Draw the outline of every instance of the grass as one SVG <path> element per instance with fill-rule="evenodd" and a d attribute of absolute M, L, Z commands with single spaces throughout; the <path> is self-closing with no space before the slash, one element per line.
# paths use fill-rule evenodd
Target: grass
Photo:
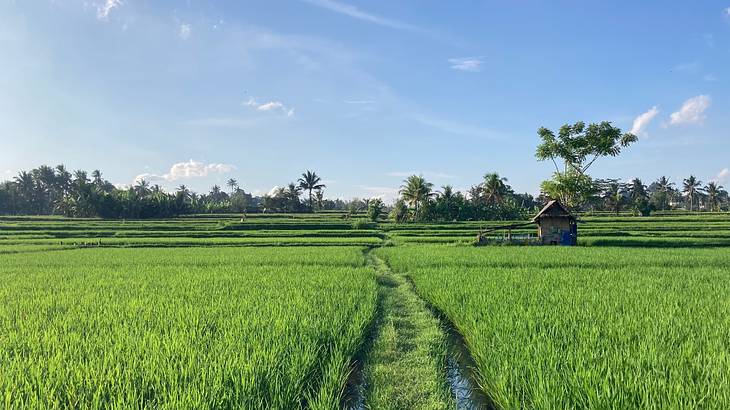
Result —
<path fill-rule="evenodd" d="M 446 409 L 454 407 L 445 378 L 446 344 L 446 337 L 438 321 L 414 292 L 410 283 L 403 276 L 392 274 L 384 263 L 378 258 L 371 255 L 368 259 L 377 273 L 381 303 L 382 315 L 379 319 L 378 330 L 364 369 L 368 381 L 365 401 L 370 409 Z"/>
<path fill-rule="evenodd" d="M 364 267 L 360 249 L 326 247 L 313 249 L 186 249 L 173 252 L 151 249 L 96 249 L 34 254 L 31 259 L 22 254 L 3 255 L 0 274 L 0 394 L 8 408 L 240 408 L 337 408 L 351 359 L 376 311 L 376 286 L 371 268 Z"/>
<path fill-rule="evenodd" d="M 447 315 L 463 336 L 477 364 L 480 383 L 495 402 L 503 408 L 726 408 L 730 405 L 730 286 L 730 250 L 580 248 L 485 248 L 414 246 L 376 250 L 394 269 L 413 278 L 419 294 Z"/>

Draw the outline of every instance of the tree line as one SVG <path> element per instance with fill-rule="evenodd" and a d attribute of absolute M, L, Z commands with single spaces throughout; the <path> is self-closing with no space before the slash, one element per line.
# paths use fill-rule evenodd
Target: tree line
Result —
<path fill-rule="evenodd" d="M 70 172 L 62 164 L 55 167 L 44 165 L 29 171 L 22 171 L 11 180 L 0 183 L 0 214 L 62 215 L 80 217 L 125 218 L 161 218 L 203 213 L 284 212 L 347 211 L 352 214 L 364 211 L 371 220 L 377 220 L 387 214 L 396 221 L 525 220 L 550 199 L 557 199 L 574 212 L 597 211 L 614 212 L 631 211 L 639 215 L 648 215 L 657 210 L 726 211 L 730 209 L 729 193 L 715 181 L 704 184 L 692 174 L 677 185 L 663 176 L 646 186 L 639 177 L 626 182 L 615 179 L 594 179 L 587 172 L 600 157 L 617 157 L 622 150 L 638 140 L 634 134 L 624 133 L 609 122 L 586 125 L 582 122 L 563 125 L 557 133 L 545 128 L 538 129 L 539 142 L 535 155 L 539 161 L 550 161 L 556 166 L 552 178 L 542 182 L 540 195 L 536 198 L 529 194 L 516 193 L 503 177 L 494 172 L 487 173 L 481 182 L 462 193 L 447 185 L 438 190 L 421 175 L 411 175 L 402 183 L 396 203 L 386 207 L 381 198 L 344 200 L 324 198 L 326 186 L 315 172 L 307 170 L 295 181 L 264 196 L 255 196 L 244 191 L 235 179 L 227 180 L 227 191 L 215 184 L 208 193 L 195 193 L 182 184 L 173 192 L 165 192 L 161 187 L 142 180 L 127 188 L 117 187 L 102 177 L 101 171 L 95 170 L 90 175 L 81 170 Z"/>
<path fill-rule="evenodd" d="M 55 167 L 43 165 L 29 171 L 22 171 L 11 180 L 0 183 L 0 214 L 11 215 L 23 214 L 30 215 L 60 215 L 77 217 L 128 218 L 162 218 L 190 214 L 213 213 L 274 212 L 303 212 L 319 210 L 343 210 L 355 206 L 362 208 L 364 204 L 358 205 L 359 200 L 347 201 L 325 199 L 323 193 L 325 186 L 314 172 L 306 171 L 298 181 L 276 191 L 270 195 L 254 196 L 244 191 L 235 179 L 229 179 L 226 184 L 228 191 L 215 184 L 208 193 L 198 193 L 181 184 L 174 192 L 166 192 L 159 184 L 152 185 L 146 180 L 140 180 L 130 187 L 118 187 L 104 178 L 98 169 L 89 174 L 83 170 L 69 171 L 63 164 Z M 302 201 L 301 196 L 306 190 L 309 200 Z"/>

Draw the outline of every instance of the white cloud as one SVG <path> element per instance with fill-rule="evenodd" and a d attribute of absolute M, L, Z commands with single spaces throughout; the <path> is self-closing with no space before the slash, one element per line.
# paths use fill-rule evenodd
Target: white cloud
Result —
<path fill-rule="evenodd" d="M 715 75 L 710 73 L 711 74 L 706 74 L 703 78 L 705 81 L 710 82 L 714 82 L 718 81 L 718 79 Z"/>
<path fill-rule="evenodd" d="M 246 106 L 251 107 L 259 111 L 270 112 L 280 112 L 284 114 L 288 117 L 292 117 L 294 114 L 294 109 L 286 106 L 280 101 L 273 101 L 262 103 L 257 102 L 255 98 L 251 97 L 250 99 L 243 104 Z"/>
<path fill-rule="evenodd" d="M 275 196 L 275 195 L 281 188 L 278 186 L 273 186 L 266 195 L 271 196 Z"/>
<path fill-rule="evenodd" d="M 196 161 L 191 160 L 174 164 L 170 168 L 169 172 L 161 175 L 148 173 L 141 174 L 135 177 L 134 182 L 136 183 L 143 179 L 147 181 L 166 181 L 171 182 L 182 179 L 198 178 L 205 177 L 214 174 L 221 174 L 228 173 L 234 170 L 235 166 L 229 164 L 217 163 L 206 164 L 202 162 Z"/>
<path fill-rule="evenodd" d="M 484 62 L 482 57 L 466 57 L 462 58 L 451 58 L 447 61 L 451 64 L 451 68 L 462 71 L 473 72 L 479 72 Z"/>
<path fill-rule="evenodd" d="M 191 36 L 192 32 L 192 28 L 190 24 L 183 23 L 179 25 L 178 35 L 181 39 L 186 40 Z"/>
<path fill-rule="evenodd" d="M 364 191 L 362 197 L 367 198 L 373 198 L 377 197 L 387 202 L 393 202 L 399 195 L 399 188 L 376 186 L 370 186 L 358 185 L 354 187 L 360 191 Z"/>
<path fill-rule="evenodd" d="M 105 0 L 104 4 L 97 4 L 97 18 L 104 21 L 108 20 L 110 13 L 116 8 L 123 4 L 122 0 Z"/>
<path fill-rule="evenodd" d="M 645 133 L 645 129 L 649 124 L 659 113 L 658 107 L 654 106 L 652 108 L 636 117 L 634 121 L 632 126 L 631 133 L 638 136 L 642 135 L 649 136 Z"/>
<path fill-rule="evenodd" d="M 725 183 L 729 181 L 730 181 L 730 169 L 728 168 L 724 168 L 717 174 L 713 180 L 714 182 L 719 183 Z"/>
<path fill-rule="evenodd" d="M 352 5 L 332 0 L 302 0 L 305 2 L 313 5 L 322 8 L 344 15 L 381 26 L 402 30 L 421 31 L 419 28 L 410 24 L 365 12 Z"/>
<path fill-rule="evenodd" d="M 723 14 L 728 17 L 730 17 L 730 7 L 728 7 L 722 12 L 724 12 Z"/>
<path fill-rule="evenodd" d="M 706 118 L 705 112 L 710 106 L 712 101 L 710 96 L 706 95 L 698 95 L 700 96 L 693 97 L 685 101 L 680 110 L 671 114 L 670 119 L 670 125 L 693 124 L 701 124 Z"/>

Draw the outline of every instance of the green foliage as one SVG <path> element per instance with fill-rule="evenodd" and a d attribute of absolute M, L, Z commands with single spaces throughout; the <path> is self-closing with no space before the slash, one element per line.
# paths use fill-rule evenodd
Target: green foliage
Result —
<path fill-rule="evenodd" d="M 367 214 L 368 217 L 371 221 L 376 222 L 378 221 L 384 210 L 384 206 L 383 201 L 379 198 L 374 198 L 370 200 L 368 205 Z"/>
<path fill-rule="evenodd" d="M 378 225 L 374 223 L 364 219 L 357 219 L 352 222 L 352 229 L 357 230 L 366 230 L 375 228 Z"/>
<path fill-rule="evenodd" d="M 553 176 L 552 180 L 543 181 L 541 185 L 541 191 L 551 198 L 560 200 L 566 207 L 573 210 L 577 210 L 593 196 L 599 191 L 597 184 L 592 179 L 590 176 L 573 171 L 569 171 L 564 173 L 556 172 Z"/>
<path fill-rule="evenodd" d="M 396 201 L 396 202 L 391 211 L 390 216 L 392 220 L 396 223 L 402 223 L 407 221 L 409 212 L 404 200 L 400 199 Z"/>
<path fill-rule="evenodd" d="M 546 128 L 541 128 L 537 131 L 541 141 L 537 148 L 535 156 L 540 161 L 551 160 L 555 166 L 555 172 L 552 181 L 544 181 L 541 187 L 544 193 L 554 199 L 558 199 L 571 209 L 578 209 L 598 191 L 586 172 L 598 158 L 609 156 L 616 157 L 626 147 L 639 139 L 631 133 L 623 134 L 620 129 L 612 126 L 610 122 L 603 122 L 586 126 L 584 122 L 578 122 L 572 125 L 566 124 L 561 127 L 557 136 L 550 130 Z M 562 170 L 558 165 L 557 161 L 563 161 Z"/>

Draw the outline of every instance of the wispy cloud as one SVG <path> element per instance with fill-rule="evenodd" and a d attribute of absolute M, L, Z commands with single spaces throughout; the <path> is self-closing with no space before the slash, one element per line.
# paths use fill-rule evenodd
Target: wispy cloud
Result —
<path fill-rule="evenodd" d="M 386 174 L 393 177 L 406 178 L 412 175 L 422 175 L 425 177 L 436 179 L 450 179 L 455 178 L 455 176 L 447 173 L 430 171 L 393 171 Z"/>
<path fill-rule="evenodd" d="M 461 58 L 451 58 L 447 61 L 451 64 L 451 68 L 456 70 L 470 72 L 477 72 L 481 71 L 482 66 L 484 62 L 484 57 L 465 57 Z"/>
<path fill-rule="evenodd" d="M 211 117 L 209 118 L 202 118 L 185 121 L 184 125 L 196 127 L 226 128 L 247 129 L 261 122 L 257 119 L 244 119 L 225 117 Z"/>
<path fill-rule="evenodd" d="M 704 81 L 710 82 L 714 82 L 718 81 L 718 79 L 715 75 L 710 73 L 711 74 L 707 74 L 703 77 Z"/>
<path fill-rule="evenodd" d="M 180 23 L 178 31 L 178 35 L 181 39 L 186 40 L 192 35 L 192 28 L 190 24 L 184 23 Z"/>
<path fill-rule="evenodd" d="M 503 135 L 493 130 L 436 118 L 419 114 L 417 114 L 412 116 L 413 119 L 422 125 L 439 130 L 439 131 L 451 134 L 463 136 L 490 139 L 501 139 Z"/>
<path fill-rule="evenodd" d="M 659 114 L 659 110 L 657 106 L 653 106 L 652 108 L 645 112 L 641 114 L 634 119 L 632 128 L 630 132 L 635 135 L 639 136 L 643 135 L 648 136 L 645 131 L 646 128 L 653 119 Z"/>
<path fill-rule="evenodd" d="M 374 104 L 377 102 L 373 100 L 344 100 L 344 103 L 349 104 L 354 104 L 369 105 Z"/>
<path fill-rule="evenodd" d="M 144 180 L 152 182 L 157 181 L 164 181 L 171 182 L 183 179 L 198 178 L 206 177 L 213 174 L 222 174 L 232 172 L 236 167 L 230 164 L 218 163 L 211 163 L 207 164 L 197 161 L 191 159 L 190 161 L 173 164 L 168 172 L 164 174 L 158 174 L 146 173 L 135 176 L 134 183 Z"/>
<path fill-rule="evenodd" d="M 370 13 L 361 10 L 355 6 L 337 1 L 331 0 L 302 0 L 305 2 L 321 8 L 354 18 L 363 21 L 386 27 L 400 30 L 421 31 L 418 27 L 401 21 L 380 16 Z"/>
<path fill-rule="evenodd" d="M 683 73 L 696 74 L 700 69 L 702 65 L 699 61 L 693 61 L 691 62 L 687 62 L 681 63 L 673 67 L 670 71 L 675 72 Z"/>
<path fill-rule="evenodd" d="M 730 7 L 728 7 L 723 10 L 723 14 L 727 17 L 730 18 Z"/>
<path fill-rule="evenodd" d="M 113 10 L 123 4 L 123 0 L 106 0 L 102 3 L 97 5 L 97 18 L 104 21 L 108 20 L 109 16 Z"/>
<path fill-rule="evenodd" d="M 702 124 L 706 118 L 705 112 L 710 106 L 712 101 L 710 95 L 698 95 L 700 96 L 693 97 L 685 101 L 679 111 L 672 113 L 670 117 L 670 125 L 695 124 Z"/>
<path fill-rule="evenodd" d="M 294 109 L 286 106 L 280 101 L 258 102 L 255 98 L 251 97 L 251 98 L 243 104 L 246 106 L 251 107 L 259 111 L 268 112 L 279 112 L 284 114 L 288 117 L 292 117 L 294 114 Z"/>

